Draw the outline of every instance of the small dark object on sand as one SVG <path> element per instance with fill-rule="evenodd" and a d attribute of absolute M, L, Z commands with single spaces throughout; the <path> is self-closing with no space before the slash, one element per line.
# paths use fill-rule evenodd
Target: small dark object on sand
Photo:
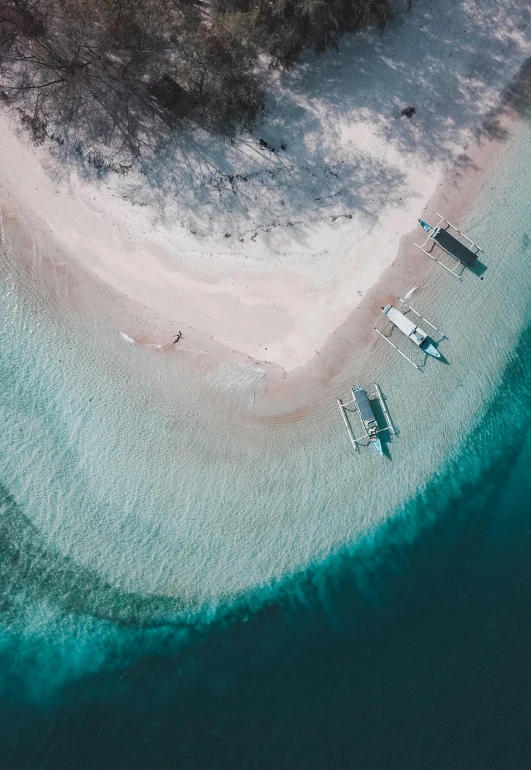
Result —
<path fill-rule="evenodd" d="M 182 332 L 180 331 L 179 331 L 174 340 L 172 343 L 172 344 L 176 344 L 179 340 L 183 338 Z"/>
<path fill-rule="evenodd" d="M 267 149 L 274 153 L 276 152 L 276 149 L 272 146 L 266 141 L 262 139 L 259 139 L 259 144 L 261 149 Z"/>
<path fill-rule="evenodd" d="M 408 106 L 402 110 L 399 117 L 406 116 L 407 118 L 411 118 L 415 113 L 416 112 L 415 108 L 411 105 Z"/>

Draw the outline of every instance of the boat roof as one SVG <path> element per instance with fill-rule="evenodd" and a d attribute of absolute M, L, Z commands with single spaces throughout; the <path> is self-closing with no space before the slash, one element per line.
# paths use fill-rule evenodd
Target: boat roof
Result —
<path fill-rule="evenodd" d="M 418 326 L 396 308 L 391 305 L 384 309 L 384 313 L 395 326 L 407 336 L 409 336 L 414 332 L 417 327 Z"/>
<path fill-rule="evenodd" d="M 353 394 L 362 419 L 365 422 L 370 422 L 376 419 L 371 406 L 370 401 L 366 392 L 360 389 L 361 390 L 353 390 Z"/>
<path fill-rule="evenodd" d="M 440 229 L 431 237 L 456 259 L 469 267 L 473 267 L 477 259 L 477 255 L 447 231 L 442 229 Z"/>

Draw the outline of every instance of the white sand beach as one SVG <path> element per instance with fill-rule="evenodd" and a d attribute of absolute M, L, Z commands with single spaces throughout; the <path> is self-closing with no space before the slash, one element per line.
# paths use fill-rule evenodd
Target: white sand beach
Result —
<path fill-rule="evenodd" d="M 397 255 L 401 238 L 411 232 L 448 170 L 467 167 L 467 152 L 478 142 L 478 130 L 499 101 L 503 89 L 531 54 L 531 11 L 525 0 L 509 0 L 501 6 L 493 0 L 426 0 L 399 14 L 382 35 L 374 30 L 341 41 L 340 50 L 320 56 L 308 54 L 288 73 L 271 72 L 271 98 L 264 124 L 252 135 L 229 142 L 198 135 L 181 135 L 171 147 L 126 177 L 82 178 L 76 168 L 61 166 L 46 147 L 34 148 L 5 110 L 0 117 L 0 184 L 5 227 L 12 221 L 31 229 L 34 244 L 41 237 L 48 246 L 33 249 L 36 269 L 51 269 L 58 281 L 75 281 L 88 271 L 97 278 L 101 290 L 90 301 L 121 333 L 140 343 L 168 344 L 179 329 L 184 333 L 183 353 L 208 344 L 221 356 L 237 354 L 287 373 L 309 364 L 330 337 L 376 287 L 382 297 L 392 291 L 390 282 L 378 283 Z M 411 119 L 398 116 L 410 104 L 416 109 Z M 134 312 L 120 314 L 129 299 Z M 275 152 L 259 146 L 262 138 Z M 416 269 L 427 261 L 421 254 Z"/>

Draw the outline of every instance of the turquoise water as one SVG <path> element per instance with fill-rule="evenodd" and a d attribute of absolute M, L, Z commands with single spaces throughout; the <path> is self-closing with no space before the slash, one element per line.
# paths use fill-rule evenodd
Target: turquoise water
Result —
<path fill-rule="evenodd" d="M 307 752 L 299 766 L 326 766 L 324 743 L 337 739 L 332 766 L 343 766 L 355 736 L 366 752 L 363 766 L 382 766 L 367 758 L 377 755 L 377 736 L 362 712 L 376 717 L 376 703 L 392 719 L 390 704 L 404 698 L 404 713 L 420 718 L 422 697 L 433 707 L 437 690 L 421 695 L 437 664 L 419 644 L 418 635 L 440 655 L 440 666 L 455 674 L 454 692 L 441 680 L 447 719 L 466 700 L 461 688 L 470 673 L 444 662 L 443 637 L 457 659 L 461 633 L 464 658 L 483 657 L 486 684 L 510 645 L 489 627 L 511 607 L 514 627 L 520 619 L 510 591 L 524 593 L 522 565 L 503 581 L 516 541 L 526 543 L 527 472 L 531 442 L 528 430 L 531 402 L 529 324 L 531 273 L 529 222 L 531 129 L 524 125 L 466 217 L 474 238 L 486 248 L 484 281 L 468 273 L 460 284 L 435 267 L 413 303 L 449 336 L 440 346 L 448 364 L 431 363 L 419 374 L 376 340 L 367 366 L 377 374 L 399 432 L 383 464 L 369 451 L 353 455 L 335 404 L 336 395 L 347 395 L 351 382 L 371 383 L 355 366 L 335 385 L 329 401 L 301 422 L 237 423 L 222 406 L 229 400 L 248 403 L 261 382 L 256 372 L 237 369 L 196 381 L 185 363 L 129 346 L 96 316 L 93 326 L 70 317 L 19 268 L 8 245 L 2 256 L 1 368 L 0 404 L 2 611 L 0 641 L 3 730 L 15 766 L 69 767 L 79 750 L 83 767 L 104 766 L 102 756 L 124 767 L 168 766 L 227 767 L 233 749 L 239 767 L 295 766 L 297 749 Z M 401 677 L 416 671 L 406 640 L 424 667 L 414 686 Z M 484 622 L 496 644 L 490 649 L 473 630 Z M 439 640 L 423 626 L 423 616 L 442 632 Z M 359 680 L 367 712 L 353 695 Z M 265 700 L 262 730 L 256 692 Z M 495 554 L 496 582 L 489 572 L 490 553 Z M 135 747 L 135 755 L 123 753 L 122 738 Z M 34 747 L 25 746 L 24 731 L 34 735 Z M 516 733 L 520 722 L 511 705 L 510 716 Z M 434 740 L 425 725 L 424 747 Z M 527 682 L 527 667 L 521 660 L 522 682 Z M 436 608 L 452 630 L 443 630 Z M 159 759 L 149 764 L 147 746 Z M 477 602 L 470 605 L 464 585 Z M 471 614 L 466 624 L 460 605 Z"/>

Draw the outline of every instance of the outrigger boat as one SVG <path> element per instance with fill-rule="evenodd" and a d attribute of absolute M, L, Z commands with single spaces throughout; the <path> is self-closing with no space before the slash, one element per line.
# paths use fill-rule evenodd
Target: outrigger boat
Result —
<path fill-rule="evenodd" d="M 441 358 L 440 353 L 431 341 L 426 332 L 417 325 L 389 303 L 384 309 L 382 306 L 382 311 L 389 321 L 422 350 L 427 354 L 435 358 Z"/>
<path fill-rule="evenodd" d="M 382 306 L 382 312 L 390 322 L 404 334 L 409 339 L 417 345 L 423 352 L 432 357 L 441 359 L 441 355 L 426 332 L 413 321 L 392 305 L 388 304 L 385 308 Z M 374 327 L 375 331 L 416 368 L 420 370 L 420 366 L 415 363 L 381 332 L 378 328 Z M 444 337 L 445 335 L 426 319 L 424 318 L 407 303 L 399 297 L 401 303 L 432 328 Z"/>
<path fill-rule="evenodd" d="M 365 390 L 358 386 L 352 388 L 353 399 L 344 405 L 340 398 L 337 399 L 340 410 L 352 444 L 357 450 L 359 442 L 369 439 L 371 444 L 379 456 L 383 455 L 382 445 L 378 434 L 384 431 L 389 430 L 393 435 L 395 432 L 389 414 L 378 385 L 375 383 L 375 392 L 369 396 Z M 346 412 L 352 411 L 347 408 L 353 403 L 365 431 L 365 435 L 358 438 L 355 437 Z M 370 401 L 370 397 L 379 399 L 386 421 L 386 426 L 383 428 L 379 428 Z"/>
<path fill-rule="evenodd" d="M 429 235 L 421 246 L 415 242 L 414 245 L 447 270 L 458 278 L 461 278 L 454 270 L 449 268 L 425 249 L 426 244 L 430 239 L 436 243 L 441 249 L 458 262 L 469 268 L 474 268 L 477 259 L 478 253 L 484 251 L 482 249 L 441 215 L 438 212 L 439 221 L 436 226 L 432 226 L 420 219 L 418 221 L 421 226 Z M 470 243 L 472 248 L 464 244 L 451 234 L 448 229 L 453 230 Z M 444 221 L 448 227 L 447 229 L 441 226 Z"/>

